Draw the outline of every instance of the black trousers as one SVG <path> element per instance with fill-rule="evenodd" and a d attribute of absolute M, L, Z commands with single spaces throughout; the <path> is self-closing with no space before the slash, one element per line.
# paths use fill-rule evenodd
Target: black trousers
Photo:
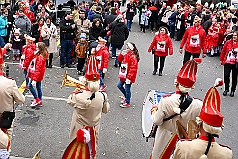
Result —
<path fill-rule="evenodd" d="M 82 71 L 85 63 L 85 58 L 78 58 L 77 70 L 80 71 Z"/>
<path fill-rule="evenodd" d="M 230 74 L 232 70 L 232 82 L 231 91 L 234 91 L 235 92 L 237 84 L 237 69 L 235 64 L 225 64 L 224 67 L 224 76 L 225 90 L 229 91 L 230 78 Z"/>
<path fill-rule="evenodd" d="M 53 53 L 50 53 L 49 56 L 49 60 L 46 61 L 46 65 L 49 66 L 51 66 L 52 65 Z"/>
<path fill-rule="evenodd" d="M 165 60 L 166 56 L 158 56 L 154 55 L 154 70 L 157 71 L 158 67 L 158 63 L 160 60 L 160 66 L 159 70 L 162 71 L 163 71 Z"/>
<path fill-rule="evenodd" d="M 187 51 L 185 51 L 183 62 L 183 65 L 188 61 L 190 60 L 191 56 L 193 56 L 193 58 L 199 58 L 200 54 L 201 53 L 197 54 L 194 54 Z"/>

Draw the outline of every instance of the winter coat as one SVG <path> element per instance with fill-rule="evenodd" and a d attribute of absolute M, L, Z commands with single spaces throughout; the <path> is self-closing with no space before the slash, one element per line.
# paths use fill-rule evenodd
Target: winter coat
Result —
<path fill-rule="evenodd" d="M 91 26 L 91 22 L 87 19 L 85 19 L 87 18 L 83 19 L 80 18 L 76 20 L 75 23 L 77 27 L 76 34 L 76 38 L 79 39 L 80 39 L 80 36 L 82 32 L 85 33 L 86 33 L 87 37 L 88 40 L 89 38 L 89 30 Z"/>
<path fill-rule="evenodd" d="M 114 23 L 113 21 L 109 27 L 109 30 L 112 30 L 111 39 L 111 44 L 116 45 L 124 45 L 124 41 L 126 41 L 129 35 L 129 31 L 125 23 L 121 21 L 122 22 L 116 21 L 114 21 Z"/>
<path fill-rule="evenodd" d="M 91 29 L 90 27 L 89 35 L 89 39 L 94 41 L 99 39 L 98 38 L 98 37 L 102 37 L 102 39 L 105 35 L 105 31 L 101 23 L 99 26 L 96 26 L 93 22 Z"/>
<path fill-rule="evenodd" d="M 155 6 L 151 6 L 148 10 L 152 11 L 151 12 L 150 21 L 153 22 L 157 22 L 158 16 L 158 10 Z"/>
<path fill-rule="evenodd" d="M 119 77 L 121 82 L 122 81 L 125 82 L 127 78 L 128 79 L 133 83 L 136 81 L 136 77 L 138 70 L 138 62 L 135 54 L 134 51 L 130 51 L 128 52 L 124 55 L 120 54 L 118 56 L 118 62 L 122 63 L 121 64 L 121 66 L 126 65 L 127 65 L 127 71 L 126 78 L 121 78 Z"/>
<path fill-rule="evenodd" d="M 7 36 L 7 31 L 8 19 L 6 17 L 2 16 L 0 16 L 0 36 Z"/>
<path fill-rule="evenodd" d="M 117 16 L 116 13 L 115 14 L 111 14 L 106 17 L 104 21 L 104 28 L 105 28 L 109 25 L 115 20 Z"/>
<path fill-rule="evenodd" d="M 132 4 L 128 3 L 127 5 L 126 18 L 128 20 L 133 20 L 133 18 L 136 12 L 136 7 L 134 3 Z"/>
<path fill-rule="evenodd" d="M 151 52 L 152 49 L 156 50 L 155 51 L 155 55 L 158 56 L 168 56 L 168 54 L 172 55 L 173 53 L 173 49 L 172 42 L 169 36 L 167 35 L 169 34 L 162 35 L 159 33 L 160 34 L 156 35 L 151 43 L 150 48 L 149 46 L 148 52 Z"/>
<path fill-rule="evenodd" d="M 141 17 L 140 24 L 143 25 L 148 26 L 149 24 L 149 18 L 151 15 L 151 11 L 144 9 L 142 9 L 141 13 Z"/>
<path fill-rule="evenodd" d="M 75 32 L 75 30 L 76 26 L 73 30 L 72 28 L 72 25 L 75 24 L 73 20 L 66 20 L 64 17 L 60 22 L 59 27 L 60 25 L 60 40 L 72 40 L 76 37 Z"/>
<path fill-rule="evenodd" d="M 220 56 L 220 60 L 222 65 L 227 64 L 225 63 L 235 64 L 235 62 L 238 62 L 237 54 L 238 50 L 238 42 L 234 42 L 232 38 L 231 40 L 228 40 L 224 45 L 221 52 Z M 236 51 L 236 54 L 233 53 L 233 51 Z"/>
<path fill-rule="evenodd" d="M 93 19 L 95 12 L 91 10 L 88 12 L 88 17 L 87 15 L 88 19 L 89 20 L 91 21 L 89 22 L 93 22 Z"/>
<path fill-rule="evenodd" d="M 56 39 L 58 34 L 56 26 L 52 23 L 51 23 L 49 27 L 46 23 L 42 26 L 41 36 L 43 37 L 43 41 L 45 39 L 49 39 L 49 46 L 45 46 L 47 47 L 47 51 L 50 53 L 56 53 L 57 51 L 56 42 L 57 44 L 57 39 Z M 44 29 L 47 28 L 47 30 Z"/>
<path fill-rule="evenodd" d="M 94 16 L 93 14 L 93 19 L 99 18 L 103 23 L 103 19 L 101 13 L 97 12 L 95 12 Z"/>
<path fill-rule="evenodd" d="M 103 70 L 104 68 L 108 68 L 109 58 L 109 52 L 107 46 L 103 46 L 105 47 L 101 47 L 98 51 L 97 48 L 95 54 L 97 61 L 98 70 Z"/>
<path fill-rule="evenodd" d="M 176 22 L 176 15 L 179 13 L 177 12 L 173 12 L 168 19 L 169 25 L 170 26 L 175 26 Z"/>
<path fill-rule="evenodd" d="M 18 50 L 22 49 L 23 36 L 21 35 L 17 36 L 19 37 L 17 39 L 16 37 L 13 33 L 11 36 L 11 41 L 10 41 L 12 44 L 12 48 L 14 49 L 18 49 Z"/>
<path fill-rule="evenodd" d="M 29 66 L 28 70 L 29 74 L 29 77 L 33 80 L 37 82 L 39 82 L 43 80 L 45 71 L 46 71 L 46 59 L 43 59 L 45 58 L 41 55 L 36 55 L 34 64 L 30 66 Z"/>
<path fill-rule="evenodd" d="M 22 35 L 26 35 L 24 34 L 30 35 L 31 29 L 31 25 L 32 25 L 30 20 L 29 20 L 25 15 L 21 17 L 19 16 L 15 19 L 14 23 L 16 27 L 16 28 L 20 28 L 21 30 Z"/>
<path fill-rule="evenodd" d="M 35 41 L 36 43 L 40 41 L 42 41 L 41 33 L 42 29 L 42 28 L 38 23 L 36 23 L 32 25 L 32 38 L 33 36 L 36 40 Z"/>
<path fill-rule="evenodd" d="M 179 13 L 181 14 L 178 14 L 176 19 L 177 21 L 176 22 L 176 26 L 177 30 L 178 30 L 182 29 L 181 30 L 185 29 L 185 17 L 184 13 Z"/>
<path fill-rule="evenodd" d="M 25 56 L 23 66 L 25 70 L 28 70 L 28 68 L 31 62 L 35 55 L 34 52 L 36 49 L 36 45 L 35 44 L 31 44 L 23 46 L 22 50 L 23 49 L 22 53 L 23 51 L 23 56 Z"/>
<path fill-rule="evenodd" d="M 172 12 L 171 10 L 166 10 L 163 15 L 162 19 L 161 20 L 163 23 L 168 24 L 168 18 L 171 16 Z"/>
<path fill-rule="evenodd" d="M 32 24 L 35 20 L 34 12 L 33 12 L 29 10 L 25 10 L 24 13 L 29 19 L 31 22 Z"/>
<path fill-rule="evenodd" d="M 7 29 L 8 21 L 6 17 L 2 16 L 0 16 L 0 36 L 7 36 Z"/>
<path fill-rule="evenodd" d="M 88 43 L 87 42 L 83 44 L 80 43 L 80 41 L 77 45 L 75 50 L 77 55 L 77 58 L 86 58 L 86 54 L 88 47 Z"/>
<path fill-rule="evenodd" d="M 205 30 L 200 26 L 196 27 L 192 26 L 185 31 L 184 35 L 180 44 L 180 48 L 183 48 L 184 44 L 185 46 L 185 50 L 189 52 L 190 53 L 195 54 L 199 54 L 201 53 L 201 49 L 203 49 L 203 53 L 206 53 L 206 48 L 205 44 L 206 36 Z"/>

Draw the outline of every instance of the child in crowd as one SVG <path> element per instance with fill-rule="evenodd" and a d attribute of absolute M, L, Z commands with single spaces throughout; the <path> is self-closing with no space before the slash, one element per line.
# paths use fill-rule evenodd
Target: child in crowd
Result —
<path fill-rule="evenodd" d="M 88 43 L 86 40 L 86 35 L 85 33 L 81 33 L 80 38 L 76 47 L 76 52 L 78 60 L 77 69 L 78 76 L 79 75 L 83 74 L 83 68 L 85 63 L 85 59 L 87 55 Z"/>
<path fill-rule="evenodd" d="M 109 53 L 108 49 L 106 45 L 107 41 L 104 39 L 100 37 L 99 36 L 98 43 L 98 44 L 96 48 L 95 55 L 98 62 L 98 71 L 100 74 L 100 87 L 99 91 L 100 91 L 104 92 L 106 87 L 107 87 L 104 82 L 103 79 L 104 75 L 107 71 L 109 59 Z"/>
<path fill-rule="evenodd" d="M 48 52 L 44 43 L 42 42 L 38 42 L 37 45 L 37 51 L 34 59 L 32 60 L 28 69 L 28 74 L 31 80 L 29 81 L 28 86 L 28 87 L 30 91 L 34 97 L 34 100 L 30 106 L 33 107 L 37 106 L 42 106 L 42 94 L 41 81 L 43 80 L 45 71 L 46 71 L 46 61 L 48 58 Z M 34 80 L 36 83 L 37 94 L 32 84 L 33 82 Z"/>
<path fill-rule="evenodd" d="M 12 43 L 13 53 L 13 59 L 11 60 L 15 61 L 15 60 L 19 61 L 20 59 L 20 55 L 23 41 L 23 37 L 20 32 L 20 29 L 15 29 L 14 33 L 11 35 L 11 40 L 10 42 Z"/>

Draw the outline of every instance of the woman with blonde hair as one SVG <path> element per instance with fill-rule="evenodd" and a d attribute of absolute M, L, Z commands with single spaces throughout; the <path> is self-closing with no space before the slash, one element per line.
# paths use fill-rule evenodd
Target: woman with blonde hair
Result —
<path fill-rule="evenodd" d="M 130 107 L 131 91 L 131 85 L 136 81 L 136 77 L 138 70 L 138 63 L 140 59 L 139 53 L 137 48 L 135 44 L 131 42 L 128 42 L 126 45 L 126 50 L 121 52 L 118 56 L 118 62 L 121 63 L 121 64 L 118 77 L 119 77 L 119 80 L 117 86 L 124 96 L 124 100 L 121 101 L 121 103 L 120 107 Z M 125 84 L 125 88 L 124 86 Z"/>
<path fill-rule="evenodd" d="M 43 80 L 46 68 L 46 61 L 48 58 L 48 52 L 44 43 L 42 42 L 38 42 L 37 45 L 37 49 L 36 47 L 37 52 L 35 55 L 35 57 L 31 62 L 28 68 L 28 75 L 30 78 L 31 79 L 28 84 L 28 87 L 34 98 L 34 100 L 30 106 L 33 107 L 37 106 L 42 106 L 42 94 L 41 81 Z M 32 84 L 33 82 L 33 80 L 36 84 L 37 93 Z"/>

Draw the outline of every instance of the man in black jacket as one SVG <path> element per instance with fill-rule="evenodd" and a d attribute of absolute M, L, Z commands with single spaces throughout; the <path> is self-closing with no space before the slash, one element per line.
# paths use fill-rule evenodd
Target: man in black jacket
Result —
<path fill-rule="evenodd" d="M 76 26 L 72 18 L 72 13 L 70 11 L 66 11 L 65 13 L 65 17 L 61 20 L 59 25 L 60 27 L 60 33 L 61 49 L 60 60 L 60 64 L 61 68 L 64 68 L 65 60 L 65 56 L 66 58 L 66 65 L 69 69 L 71 67 L 70 64 L 70 54 L 74 45 L 73 43 L 73 39 L 77 36 L 75 36 L 75 32 Z"/>
<path fill-rule="evenodd" d="M 116 56 L 116 49 L 121 50 L 124 44 L 124 41 L 126 41 L 129 35 L 129 31 L 125 23 L 121 14 L 119 14 L 115 20 L 115 21 L 110 24 L 109 29 L 110 30 L 112 31 L 111 38 L 112 55 L 112 57 L 116 58 L 114 66 L 117 67 L 118 67 L 118 60 Z"/>

